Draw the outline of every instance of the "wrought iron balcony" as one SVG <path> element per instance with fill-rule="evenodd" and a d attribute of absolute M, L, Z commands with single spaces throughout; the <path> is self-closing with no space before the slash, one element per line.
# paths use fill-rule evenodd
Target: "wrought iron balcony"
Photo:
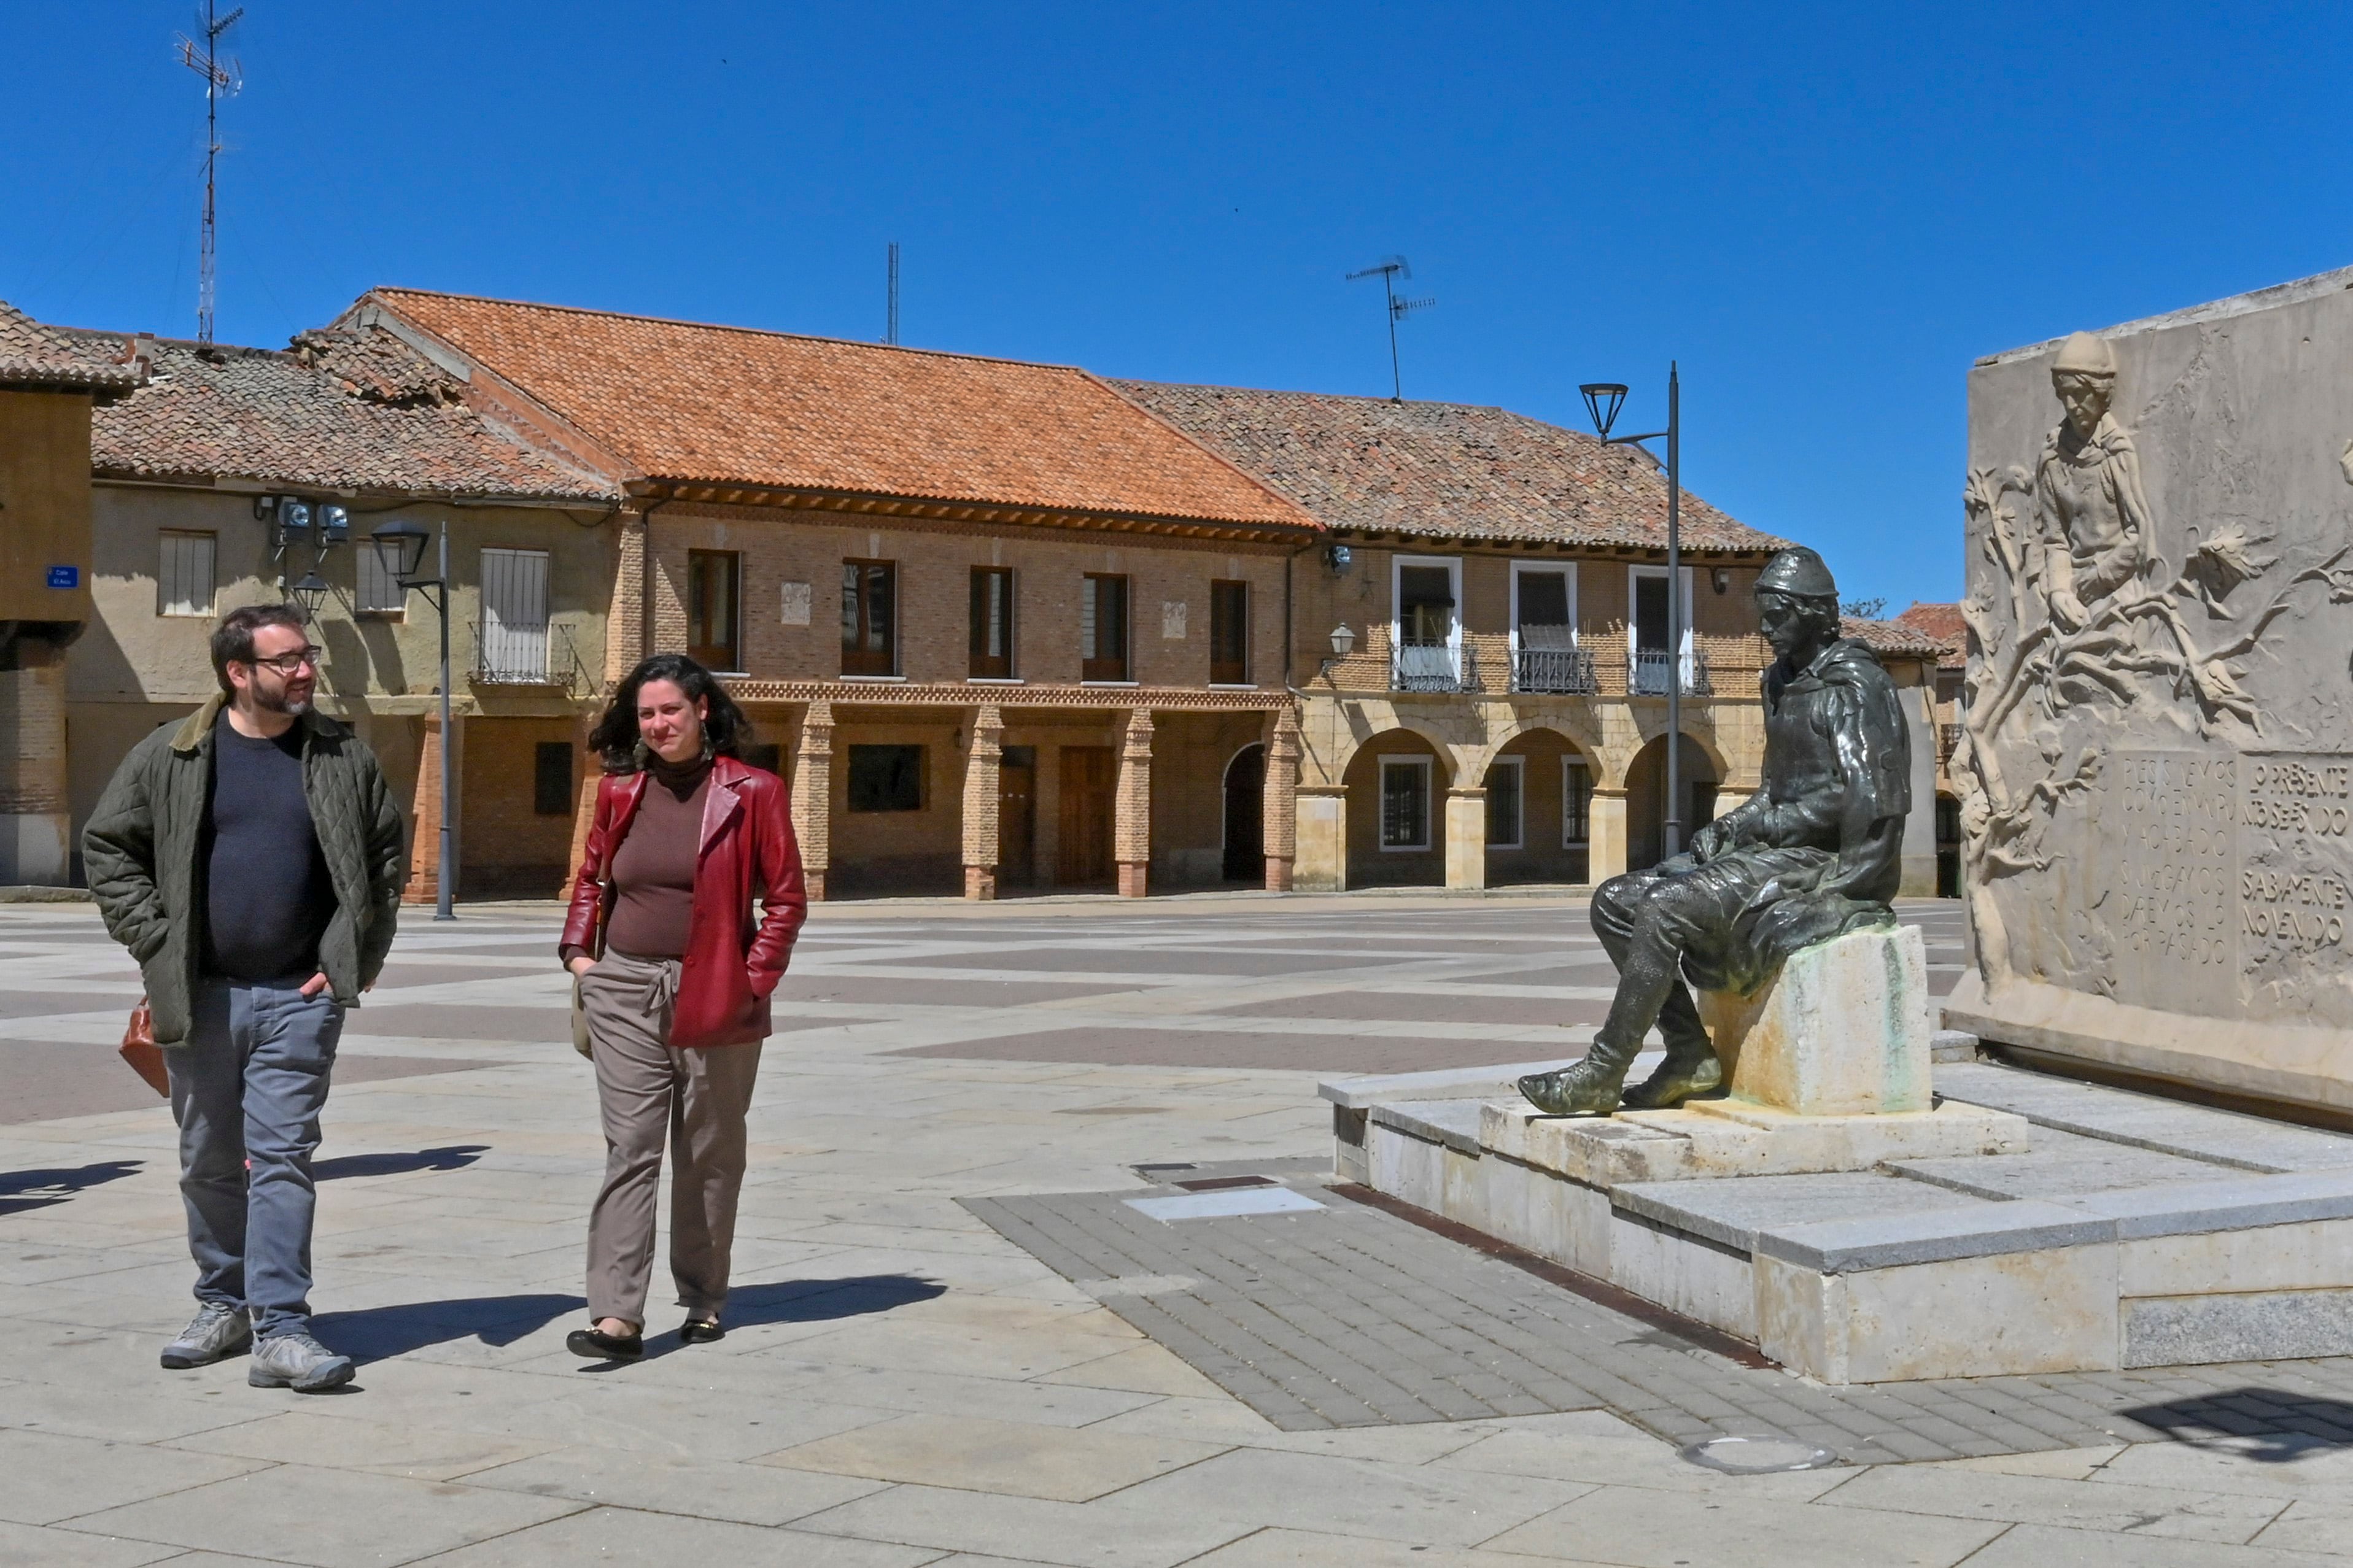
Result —
<path fill-rule="evenodd" d="M 1591 653 L 1577 648 L 1523 648 L 1514 654 L 1513 689 L 1518 692 L 1558 694 L 1596 694 L 1600 689 Z"/>
<path fill-rule="evenodd" d="M 1466 643 L 1458 649 L 1444 641 L 1427 642 L 1409 640 L 1395 648 L 1392 660 L 1392 689 L 1409 692 L 1455 693 L 1478 690 L 1475 646 Z"/>
<path fill-rule="evenodd" d="M 1637 695 L 1666 696 L 1677 664 L 1683 666 L 1683 695 L 1712 695 L 1705 658 L 1696 650 L 1680 658 L 1669 651 L 1645 649 L 1635 652 L 1631 678 L 1631 691 Z"/>

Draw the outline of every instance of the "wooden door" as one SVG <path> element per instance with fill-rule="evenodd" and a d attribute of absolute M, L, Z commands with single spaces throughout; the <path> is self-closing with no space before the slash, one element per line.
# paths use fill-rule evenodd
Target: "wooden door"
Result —
<path fill-rule="evenodd" d="M 1000 770 L 998 879 L 1002 884 L 1027 887 L 1034 880 L 1036 763 L 1034 747 L 1008 745 L 1003 749 Z"/>
<path fill-rule="evenodd" d="M 1058 885 L 1070 886 L 1110 883 L 1115 879 L 1113 835 L 1116 784 L 1116 759 L 1113 748 L 1106 746 L 1066 746 L 1060 749 Z"/>

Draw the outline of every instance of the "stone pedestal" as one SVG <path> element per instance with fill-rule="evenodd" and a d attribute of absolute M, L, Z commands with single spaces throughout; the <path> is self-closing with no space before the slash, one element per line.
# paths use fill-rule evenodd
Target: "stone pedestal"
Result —
<path fill-rule="evenodd" d="M 1931 1104 L 1931 1028 L 1924 941 L 1916 928 L 1859 932 L 1799 952 L 1754 997 L 1703 991 L 1697 997 L 1702 1017 L 1726 1067 L 1734 1098 L 1804 1115 L 1846 1115 L 1927 1111 Z"/>

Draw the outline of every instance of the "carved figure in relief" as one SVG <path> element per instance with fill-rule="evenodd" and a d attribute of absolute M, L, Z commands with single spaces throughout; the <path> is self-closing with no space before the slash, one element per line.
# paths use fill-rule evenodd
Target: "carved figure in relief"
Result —
<path fill-rule="evenodd" d="M 1910 805 L 1908 731 L 1893 682 L 1867 644 L 1841 637 L 1836 584 L 1819 554 L 1801 546 L 1778 552 L 1760 574 L 1756 591 L 1764 633 L 1778 657 L 1762 679 L 1767 736 L 1762 786 L 1746 804 L 1695 833 L 1688 854 L 1607 881 L 1593 899 L 1591 923 L 1620 973 L 1611 1009 L 1583 1061 L 1518 1080 L 1523 1095 L 1550 1114 L 1609 1113 L 1620 1106 L 1662 1109 L 1721 1089 L 1725 1072 L 1686 985 L 1753 994 L 1792 952 L 1851 931 L 1895 923 L 1889 902 L 1900 883 L 1903 825 Z M 1628 1069 L 1654 1023 L 1667 1042 L 1665 1064 L 1634 1090 L 1623 1089 Z"/>
<path fill-rule="evenodd" d="M 2051 374 L 2065 417 L 2047 436 L 2034 479 L 2034 495 L 2052 614 L 2071 630 L 2087 620 L 2086 605 L 2105 599 L 2135 577 L 2144 563 L 2151 535 L 2151 518 L 2131 433 L 2117 421 L 2112 408 L 2118 368 L 2112 350 L 2100 339 L 2080 331 L 2064 341 Z"/>
<path fill-rule="evenodd" d="M 2079 331 L 2063 344 L 2052 374 L 2067 418 L 2047 439 L 2037 468 L 1971 469 L 1964 494 L 1973 536 L 1992 570 L 1991 595 L 1974 595 L 1960 606 L 1972 640 L 1962 739 L 1948 764 L 1961 805 L 1967 885 L 1981 976 L 1990 989 L 2012 973 L 2006 928 L 1990 889 L 2000 879 L 2052 866 L 2043 834 L 2062 805 L 2097 779 L 2101 753 L 2084 745 L 2069 763 L 2051 723 L 2072 708 L 2130 708 L 2150 698 L 2171 698 L 2177 718 L 2201 736 L 2261 733 L 2260 706 L 2242 685 L 2242 664 L 2306 584 L 2323 584 L 2329 604 L 2353 604 L 2353 543 L 2293 573 L 2252 616 L 2229 602 L 2240 586 L 2264 576 L 2280 562 L 2238 521 L 2189 530 L 2190 557 L 2168 584 L 2129 431 L 2113 416 L 2116 360 L 2101 340 Z M 2014 788 L 2005 774 L 2005 755 L 2031 768 L 2031 779 Z M 2023 525 L 2010 497 L 2031 497 L 2032 521 Z M 2192 630 L 2190 612 L 2202 611 L 2205 630 Z M 2030 729 L 2043 738 L 2021 756 Z"/>

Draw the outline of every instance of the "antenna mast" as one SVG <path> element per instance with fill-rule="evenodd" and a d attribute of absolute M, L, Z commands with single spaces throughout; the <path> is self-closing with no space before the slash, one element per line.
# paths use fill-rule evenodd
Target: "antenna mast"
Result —
<path fill-rule="evenodd" d="M 1434 305 L 1435 298 L 1413 300 L 1399 299 L 1394 285 L 1399 278 L 1409 279 L 1412 276 L 1406 258 L 1391 255 L 1376 266 L 1345 275 L 1347 281 L 1379 276 L 1384 283 L 1393 371 L 1393 402 L 1402 402 L 1396 328 L 1398 322 L 1413 310 Z"/>
<path fill-rule="evenodd" d="M 225 16 L 216 16 L 216 0 L 205 0 L 204 11 L 197 24 L 203 34 L 202 45 L 185 35 L 177 36 L 181 62 L 206 79 L 207 121 L 204 201 L 200 244 L 198 341 L 208 345 L 214 342 L 216 239 L 216 163 L 221 147 L 217 132 L 218 100 L 237 93 L 242 86 L 241 63 L 233 58 L 224 64 L 218 57 L 218 42 L 243 16 L 244 6 L 235 8 Z"/>
<path fill-rule="evenodd" d="M 888 244 L 887 266 L 886 344 L 896 345 L 900 338 L 900 245 L 894 241 Z"/>

